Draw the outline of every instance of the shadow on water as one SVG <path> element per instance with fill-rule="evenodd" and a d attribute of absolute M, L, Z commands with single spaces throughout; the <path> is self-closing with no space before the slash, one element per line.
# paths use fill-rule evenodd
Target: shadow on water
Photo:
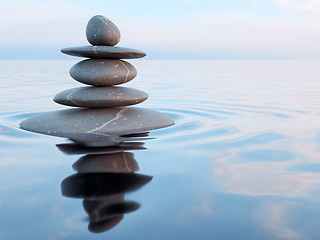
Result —
<path fill-rule="evenodd" d="M 98 147 L 96 148 L 84 147 L 74 144 L 60 144 L 56 146 L 65 154 L 85 154 L 76 161 L 72 167 L 78 172 L 64 179 L 61 184 L 61 192 L 63 196 L 71 198 L 83 198 L 83 207 L 89 218 L 89 222 L 88 229 L 92 232 L 97 233 L 104 232 L 113 228 L 123 219 L 125 214 L 135 211 L 141 207 L 139 203 L 125 200 L 125 193 L 137 190 L 152 180 L 152 176 L 134 173 L 140 169 L 135 159 L 133 153 L 128 151 L 145 149 L 142 143 L 127 143 L 117 147 Z"/>

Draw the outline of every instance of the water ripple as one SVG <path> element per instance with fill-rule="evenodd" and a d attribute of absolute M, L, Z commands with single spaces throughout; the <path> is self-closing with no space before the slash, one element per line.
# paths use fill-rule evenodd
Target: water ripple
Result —
<path fill-rule="evenodd" d="M 24 112 L 26 113 L 20 112 L 8 112 L 3 115 L 2 116 L 0 120 L 0 142 L 4 143 L 9 142 L 15 142 L 24 141 L 24 139 L 28 139 L 29 140 L 34 137 L 34 134 L 30 134 L 30 133 L 20 129 L 19 127 L 19 123 L 23 120 L 36 115 L 40 113 L 38 112 Z"/>
<path fill-rule="evenodd" d="M 279 122 L 284 121 L 293 120 L 305 114 L 304 112 L 295 112 L 288 109 L 284 110 L 280 109 L 264 107 L 256 107 L 252 105 L 227 104 L 219 103 L 204 104 L 200 107 L 195 106 L 191 107 L 186 103 L 180 104 L 178 102 L 169 109 L 165 103 L 159 101 L 156 106 L 150 107 L 170 115 L 175 120 L 176 125 L 169 128 L 156 131 L 155 136 L 161 138 L 168 140 L 177 144 L 192 145 L 199 145 L 218 142 L 228 144 L 231 146 L 240 146 L 258 143 L 266 143 L 281 139 L 285 136 L 280 133 L 275 133 L 272 129 L 275 121 Z M 24 131 L 20 130 L 18 124 L 23 120 L 32 116 L 42 113 L 29 111 L 27 112 L 14 111 L 3 113 L 0 124 L 1 141 L 8 140 L 14 141 L 15 138 L 24 138 L 32 136 Z"/>
<path fill-rule="evenodd" d="M 147 101 L 139 106 L 158 110 L 166 113 L 175 119 L 176 125 L 172 127 L 155 131 L 151 135 L 178 145 L 191 146 L 207 146 L 214 143 L 224 144 L 230 147 L 251 146 L 258 144 L 268 144 L 291 137 L 315 136 L 320 127 L 319 118 L 320 114 L 317 84 L 311 79 L 302 89 L 300 84 L 305 84 L 306 71 L 297 71 L 289 66 L 291 73 L 290 77 L 284 65 L 280 67 L 272 65 L 274 73 L 265 75 L 258 72 L 266 73 L 263 63 L 256 63 L 258 68 L 253 71 L 251 63 L 233 63 L 232 71 L 225 68 L 231 63 L 211 62 L 197 62 L 178 62 L 173 76 L 170 72 L 162 72 L 171 70 L 163 66 L 145 62 L 139 66 L 143 74 L 138 81 L 131 81 L 127 85 L 144 90 L 149 93 L 150 97 Z M 74 81 L 64 81 L 65 71 L 55 75 L 49 68 L 50 72 L 39 70 L 38 74 L 15 76 L 15 72 L 9 76 L 5 76 L 9 84 L 2 90 L 4 105 L 0 122 L 1 140 L 29 137 L 33 136 L 19 129 L 18 125 L 20 121 L 48 109 L 54 110 L 62 107 L 52 102 L 52 96 L 56 93 L 67 88 L 74 87 Z M 174 74 L 178 72 L 184 73 L 184 69 L 194 69 L 193 75 Z M 200 71 L 205 64 L 205 69 L 213 69 L 207 72 Z M 24 71 L 28 73 L 30 69 L 26 67 Z M 65 64 L 60 62 L 59 69 Z M 199 76 L 201 76 L 201 84 L 199 84 Z M 169 83 L 162 80 L 169 79 Z M 47 90 L 50 83 L 51 89 Z M 50 78 L 44 80 L 45 76 Z M 278 79 L 280 75 L 283 79 Z"/>

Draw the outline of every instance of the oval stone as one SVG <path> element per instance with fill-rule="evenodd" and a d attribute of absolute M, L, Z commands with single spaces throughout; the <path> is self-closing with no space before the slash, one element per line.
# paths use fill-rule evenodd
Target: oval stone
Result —
<path fill-rule="evenodd" d="M 148 94 L 142 91 L 133 88 L 121 87 L 80 87 L 63 91 L 59 93 L 55 96 L 53 100 L 57 103 L 64 105 L 71 106 L 80 107 L 95 108 L 114 107 L 118 107 L 132 105 L 137 104 L 142 102 L 148 98 Z"/>
<path fill-rule="evenodd" d="M 117 44 L 120 40 L 120 32 L 116 25 L 110 20 L 107 18 L 101 15 L 97 15 L 93 17 L 92 17 L 87 24 L 86 31 L 86 36 L 89 43 L 93 45 L 98 45 L 113 46 Z"/>
<path fill-rule="evenodd" d="M 61 52 L 65 54 L 74 56 L 91 58 L 110 59 L 128 59 L 141 58 L 147 55 L 143 52 L 138 50 L 127 48 L 122 47 L 102 46 L 81 46 L 79 47 L 73 47 L 65 48 L 61 49 Z"/>
<path fill-rule="evenodd" d="M 137 76 L 137 72 L 133 65 L 125 61 L 121 60 L 99 59 L 88 59 L 78 63 L 71 67 L 70 72 L 71 77 L 80 82 L 85 84 L 97 86 L 106 86 L 117 85 L 125 83 L 131 80 Z"/>
<path fill-rule="evenodd" d="M 68 109 L 50 112 L 38 115 L 25 120 L 20 123 L 20 127 L 25 130 L 43 134 L 68 138 L 81 145 L 96 147 L 99 146 L 115 146 L 125 141 L 136 140 L 136 138 L 130 138 L 129 136 L 123 137 L 122 136 L 166 127 L 174 125 L 174 120 L 170 117 L 158 111 L 143 108 L 133 107 L 123 107 L 121 108 L 106 108 L 88 109 L 84 108 Z"/>

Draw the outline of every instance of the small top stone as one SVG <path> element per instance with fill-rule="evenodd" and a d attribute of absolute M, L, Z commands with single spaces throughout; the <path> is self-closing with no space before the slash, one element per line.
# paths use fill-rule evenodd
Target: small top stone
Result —
<path fill-rule="evenodd" d="M 120 40 L 120 32 L 116 25 L 110 20 L 107 18 L 101 15 L 97 15 L 93 17 L 89 20 L 89 21 L 86 28 L 86 36 L 89 43 L 93 45 L 113 46 L 117 44 Z"/>

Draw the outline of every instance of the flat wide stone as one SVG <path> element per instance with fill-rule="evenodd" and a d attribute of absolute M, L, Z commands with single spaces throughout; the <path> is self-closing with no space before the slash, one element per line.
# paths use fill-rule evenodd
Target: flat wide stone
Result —
<path fill-rule="evenodd" d="M 134 105 L 142 102 L 148 98 L 148 94 L 140 90 L 124 87 L 80 87 L 63 91 L 59 93 L 55 96 L 53 100 L 58 103 L 63 105 L 79 107 L 95 108 L 116 107 Z"/>
<path fill-rule="evenodd" d="M 70 73 L 71 77 L 80 82 L 85 84 L 97 86 L 106 86 L 117 85 L 122 84 L 128 82 L 134 78 L 137 74 L 136 68 L 129 63 L 125 61 L 121 60 L 99 59 L 89 59 L 80 62 L 76 64 L 70 69 Z"/>
<path fill-rule="evenodd" d="M 25 130 L 38 133 L 67 138 L 81 145 L 97 147 L 98 146 L 112 146 L 119 145 L 121 142 L 133 140 L 137 140 L 135 133 L 140 133 L 155 129 L 158 129 L 174 125 L 174 120 L 165 114 L 154 110 L 134 107 L 124 107 L 120 108 L 84 109 L 86 108 L 69 109 L 49 112 L 32 117 L 21 122 L 20 127 Z M 134 134 L 132 138 L 130 134 Z"/>
<path fill-rule="evenodd" d="M 73 47 L 65 48 L 61 49 L 61 52 L 65 54 L 80 57 L 94 58 L 107 59 L 128 59 L 141 58 L 147 55 L 144 52 L 137 50 L 129 48 L 120 47 L 102 46 L 80 46 L 78 47 Z"/>

